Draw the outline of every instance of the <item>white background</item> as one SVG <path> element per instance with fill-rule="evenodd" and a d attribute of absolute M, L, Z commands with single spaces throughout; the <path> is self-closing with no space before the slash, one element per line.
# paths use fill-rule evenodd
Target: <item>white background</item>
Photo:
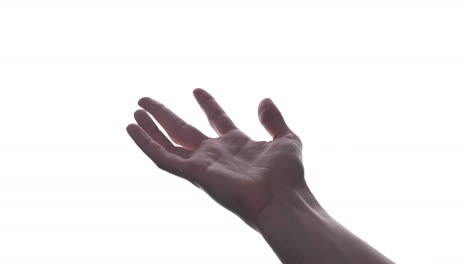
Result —
<path fill-rule="evenodd" d="M 270 96 L 282 112 L 288 124 L 303 140 L 307 182 L 321 204 L 337 220 L 397 263 L 468 263 L 467 249 L 468 105 L 468 3 L 464 1 L 270 1 L 36 1 L 0 0 L 0 263 L 279 263 L 274 253 L 260 235 L 188 182 L 160 170 L 139 150 L 124 129 L 132 121 L 139 97 L 150 96 L 159 100 L 209 136 L 216 136 L 191 94 L 194 88 L 201 87 L 213 94 L 238 126 L 254 139 L 269 140 L 269 136 L 257 120 L 257 106 L 261 99 Z"/>

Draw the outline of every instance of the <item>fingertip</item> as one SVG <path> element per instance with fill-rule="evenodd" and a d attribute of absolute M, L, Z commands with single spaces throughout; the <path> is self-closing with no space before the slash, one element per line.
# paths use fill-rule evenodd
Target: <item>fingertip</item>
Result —
<path fill-rule="evenodd" d="M 127 125 L 126 130 L 130 135 L 134 133 L 134 132 L 138 130 L 138 125 L 134 123 L 130 123 L 132 124 Z"/>
<path fill-rule="evenodd" d="M 139 109 L 134 112 L 134 117 L 136 118 L 140 117 L 148 115 L 147 114 L 147 112 L 146 111 L 142 109 Z"/>
<path fill-rule="evenodd" d="M 144 128 L 146 124 L 148 124 L 151 119 L 147 112 L 146 111 L 142 109 L 139 109 L 134 112 L 134 119 L 136 120 L 137 124 L 143 128 Z"/>
<path fill-rule="evenodd" d="M 259 112 L 262 111 L 267 110 L 264 108 L 266 108 L 271 105 L 275 105 L 274 104 L 271 98 L 265 98 L 259 103 L 259 107 L 258 108 Z"/>
<path fill-rule="evenodd" d="M 193 95 L 194 95 L 196 99 L 208 99 L 212 97 L 208 92 L 201 88 L 195 88 L 193 91 Z"/>
<path fill-rule="evenodd" d="M 148 101 L 149 103 L 152 99 L 149 97 L 141 97 L 143 98 L 139 99 L 138 104 L 139 106 L 143 107 L 143 106 L 148 104 Z"/>
<path fill-rule="evenodd" d="M 153 140 L 151 138 L 147 133 L 140 125 L 134 123 L 127 125 L 127 130 L 128 134 L 132 137 L 136 144 L 140 146 L 140 148 L 145 148 L 145 146 Z"/>
<path fill-rule="evenodd" d="M 193 94 L 195 95 L 203 92 L 204 90 L 201 88 L 196 88 L 193 90 Z"/>

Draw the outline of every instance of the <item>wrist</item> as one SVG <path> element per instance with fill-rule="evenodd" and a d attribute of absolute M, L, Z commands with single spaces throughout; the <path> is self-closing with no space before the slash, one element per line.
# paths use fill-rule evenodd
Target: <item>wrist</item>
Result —
<path fill-rule="evenodd" d="M 330 217 L 318 202 L 310 190 L 306 183 L 297 186 L 286 188 L 277 193 L 257 215 L 255 219 L 257 230 L 261 233 L 270 226 L 275 226 L 275 223 L 279 221 L 285 220 L 285 218 L 292 214 L 302 215 L 303 214 L 309 214 L 321 219 L 328 219 Z"/>
<path fill-rule="evenodd" d="M 268 243 L 282 262 L 286 264 L 321 263 L 370 263 L 374 264 L 381 263 L 389 264 L 393 262 L 384 256 L 336 221 L 322 208 L 306 185 L 302 185 L 298 188 L 286 189 L 276 195 L 256 217 L 256 229 Z"/>

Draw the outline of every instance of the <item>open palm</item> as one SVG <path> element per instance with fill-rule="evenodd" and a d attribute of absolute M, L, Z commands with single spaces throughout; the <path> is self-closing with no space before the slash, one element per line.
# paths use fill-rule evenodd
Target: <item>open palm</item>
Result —
<path fill-rule="evenodd" d="M 249 225 L 255 228 L 256 217 L 274 197 L 284 190 L 305 185 L 301 152 L 302 144 L 299 138 L 286 124 L 280 112 L 270 99 L 265 99 L 260 102 L 258 113 L 260 121 L 273 138 L 273 141 L 254 141 L 238 129 L 210 94 L 198 87 L 193 93 L 197 101 L 207 116 L 211 125 L 220 137 L 214 138 L 208 137 L 192 126 L 188 124 L 159 102 L 148 97 L 141 98 L 138 103 L 143 109 L 135 111 L 135 118 L 138 124 L 131 124 L 126 128 L 129 134 L 140 148 L 160 168 L 185 179 L 207 192 L 214 200 L 240 217 Z M 176 146 L 160 131 L 147 112 L 149 112 L 164 129 L 172 140 L 180 146 Z"/>

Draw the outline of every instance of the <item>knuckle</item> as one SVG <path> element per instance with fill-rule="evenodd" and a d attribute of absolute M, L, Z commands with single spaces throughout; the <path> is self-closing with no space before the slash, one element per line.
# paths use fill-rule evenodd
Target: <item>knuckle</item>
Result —
<path fill-rule="evenodd" d="M 287 137 L 294 141 L 298 146 L 302 148 L 303 142 L 302 144 L 302 140 L 301 140 L 298 135 L 291 131 L 291 132 Z"/>
<path fill-rule="evenodd" d="M 176 128 L 179 129 L 183 129 L 189 127 L 189 126 L 186 122 L 182 120 L 178 120 L 177 125 L 176 123 Z"/>

